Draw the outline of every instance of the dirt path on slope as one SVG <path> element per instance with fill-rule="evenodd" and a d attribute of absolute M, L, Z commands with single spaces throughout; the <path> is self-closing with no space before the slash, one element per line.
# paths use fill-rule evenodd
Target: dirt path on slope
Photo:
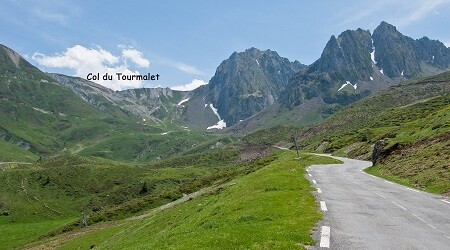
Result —
<path fill-rule="evenodd" d="M 67 242 L 73 239 L 101 230 L 120 225 L 126 223 L 130 221 L 142 220 L 148 217 L 155 215 L 160 212 L 173 207 L 178 204 L 180 204 L 200 196 L 204 194 L 211 193 L 223 188 L 234 185 L 234 182 L 229 182 L 223 184 L 204 188 L 192 193 L 183 195 L 184 196 L 174 201 L 161 206 L 150 210 L 140 215 L 135 216 L 119 221 L 115 221 L 99 223 L 87 227 L 74 230 L 58 235 L 54 237 L 36 242 L 24 247 L 24 249 L 33 250 L 40 250 L 55 249 Z"/>

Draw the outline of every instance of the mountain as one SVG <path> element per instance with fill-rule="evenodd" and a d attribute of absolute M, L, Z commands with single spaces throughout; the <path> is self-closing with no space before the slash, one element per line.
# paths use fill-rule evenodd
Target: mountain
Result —
<path fill-rule="evenodd" d="M 170 122 L 179 122 L 183 105 L 183 100 L 188 100 L 190 96 L 190 92 L 176 91 L 166 88 L 147 88 L 131 89 L 120 91 L 114 91 L 101 85 L 95 83 L 81 78 L 68 76 L 59 74 L 49 74 L 60 84 L 69 88 L 75 93 L 90 104 L 107 113 L 114 115 L 124 114 L 130 116 L 134 116 L 141 119 L 146 119 L 158 123 L 165 121 Z"/>
<path fill-rule="evenodd" d="M 287 59 L 279 56 L 277 52 L 269 50 L 262 51 L 255 48 L 251 48 L 239 53 L 235 52 L 228 59 L 223 61 L 218 67 L 215 74 L 211 79 L 207 85 L 194 91 L 194 95 L 199 99 L 204 99 L 206 104 L 203 108 L 217 109 L 218 116 L 229 126 L 233 125 L 259 112 L 272 104 L 278 99 L 281 92 L 287 85 L 290 78 L 299 70 L 305 67 L 297 61 L 291 62 Z M 192 108 L 188 107 L 187 113 L 193 113 L 190 109 L 198 110 L 199 104 Z"/>
<path fill-rule="evenodd" d="M 97 84 L 78 78 L 55 74 L 47 74 L 40 71 L 11 49 L 1 45 L 0 50 L 0 161 L 15 161 L 30 162 L 43 157 L 53 156 L 67 151 L 84 156 L 95 156 L 117 160 L 136 161 L 148 161 L 154 159 L 160 159 L 189 150 L 205 141 L 212 139 L 214 135 L 182 126 L 181 114 L 183 106 L 182 101 L 186 101 L 190 93 L 186 92 L 173 91 L 167 88 L 125 90 L 116 92 Z"/>
<path fill-rule="evenodd" d="M 248 119 L 229 129 L 236 133 L 249 132 L 259 129 L 282 124 L 287 125 L 314 125 L 343 107 L 372 94 L 413 77 L 435 75 L 449 69 L 450 65 L 450 49 L 440 42 L 426 37 L 415 40 L 401 34 L 393 25 L 383 22 L 372 32 L 360 29 L 343 31 L 339 36 L 331 36 L 322 53 L 321 57 L 312 64 L 296 73 L 282 90 L 277 101 L 269 107 Z"/>
<path fill-rule="evenodd" d="M 395 27 L 383 21 L 374 31 L 372 37 L 375 50 L 375 60 L 378 67 L 383 70 L 384 74 L 390 78 L 402 76 L 409 78 L 426 75 L 435 74 L 449 67 L 450 63 L 450 48 L 448 48 L 442 43 L 436 40 L 431 40 L 426 37 L 415 40 L 409 37 L 402 35 Z"/>
<path fill-rule="evenodd" d="M 440 42 L 435 40 L 431 40 L 426 37 L 416 40 L 403 35 L 393 25 L 383 22 L 372 33 L 361 29 L 344 31 L 338 37 L 332 36 L 325 47 L 320 58 L 307 68 L 294 76 L 280 98 L 282 104 L 290 108 L 301 105 L 303 101 L 318 98 L 334 110 L 353 102 L 379 90 L 396 84 L 403 80 L 419 76 L 433 75 L 444 71 L 450 67 L 450 49 Z"/>
<path fill-rule="evenodd" d="M 56 135 L 64 131 L 68 131 L 94 118 L 101 120 L 108 117 L 78 97 L 69 89 L 59 86 L 54 79 L 30 64 L 22 57 L 8 47 L 1 45 L 0 50 L 0 137 L 2 144 L 9 143 L 8 150 L 2 150 L 2 154 L 8 154 L 12 156 L 28 155 L 28 161 L 37 156 L 28 153 L 45 154 L 51 154 L 64 148 L 66 141 Z"/>

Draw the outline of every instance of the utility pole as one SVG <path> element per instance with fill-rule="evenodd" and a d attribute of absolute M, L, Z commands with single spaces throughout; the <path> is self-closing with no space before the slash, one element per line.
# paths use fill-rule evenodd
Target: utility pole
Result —
<path fill-rule="evenodd" d="M 293 135 L 292 138 L 294 143 L 298 158 L 300 158 L 299 151 L 296 140 L 295 135 Z"/>
<path fill-rule="evenodd" d="M 82 214 L 82 219 L 81 217 L 82 221 L 82 227 L 87 227 L 87 218 L 85 213 L 83 211 Z"/>

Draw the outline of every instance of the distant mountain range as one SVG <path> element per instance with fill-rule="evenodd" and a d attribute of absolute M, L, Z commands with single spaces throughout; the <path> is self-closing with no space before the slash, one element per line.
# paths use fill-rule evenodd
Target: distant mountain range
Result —
<path fill-rule="evenodd" d="M 411 78 L 434 75 L 450 69 L 450 49 L 441 42 L 424 37 L 416 40 L 403 35 L 392 25 L 383 22 L 372 32 L 360 29 L 343 31 L 338 37 L 332 36 L 326 45 L 320 58 L 308 67 L 297 61 L 291 62 L 274 51 L 251 48 L 239 53 L 235 52 L 220 64 L 208 84 L 191 91 L 175 91 L 168 88 L 146 88 L 115 91 L 84 79 L 57 74 L 47 74 L 40 71 L 11 49 L 2 45 L 0 49 L 0 80 L 1 112 L 0 135 L 4 140 L 25 145 L 31 143 L 34 151 L 47 153 L 64 148 L 64 137 L 52 138 L 53 129 L 63 131 L 74 124 L 85 126 L 79 121 L 105 119 L 112 123 L 114 119 L 137 121 L 144 120 L 153 124 L 172 124 L 210 130 L 227 128 L 227 132 L 244 133 L 281 124 L 309 125 L 317 123 L 349 104 L 369 95 Z M 40 133 L 30 133 L 24 126 L 34 127 Z"/>
<path fill-rule="evenodd" d="M 296 73 L 281 92 L 278 99 L 269 107 L 240 124 L 231 129 L 236 132 L 249 131 L 279 124 L 314 124 L 345 106 L 364 97 L 410 78 L 434 75 L 450 69 L 450 49 L 440 42 L 426 37 L 416 40 L 403 35 L 392 25 L 383 22 L 372 32 L 360 29 L 343 31 L 338 37 L 332 36 L 325 47 L 320 58 L 312 64 Z"/>

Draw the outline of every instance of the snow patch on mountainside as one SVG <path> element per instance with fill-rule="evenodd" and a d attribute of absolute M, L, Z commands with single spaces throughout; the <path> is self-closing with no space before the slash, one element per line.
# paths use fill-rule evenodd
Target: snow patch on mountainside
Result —
<path fill-rule="evenodd" d="M 357 87 L 357 84 L 352 85 L 350 81 L 346 81 L 346 83 L 341 86 L 338 90 L 339 92 L 341 90 L 348 85 L 352 86 L 356 91 Z"/>
<path fill-rule="evenodd" d="M 207 128 L 208 129 L 222 129 L 226 127 L 226 122 L 222 119 L 221 118 L 219 114 L 217 109 L 214 107 L 212 103 L 209 105 L 211 109 L 217 117 L 219 121 L 214 125 Z"/>
<path fill-rule="evenodd" d="M 189 99 L 189 98 L 182 100 L 177 104 L 180 106 L 184 103 L 190 100 Z"/>
<path fill-rule="evenodd" d="M 50 111 L 46 111 L 46 110 L 33 107 L 33 109 L 42 113 L 47 114 L 51 114 L 51 112 Z"/>
<path fill-rule="evenodd" d="M 373 65 L 372 63 L 372 67 L 376 64 L 375 57 L 375 46 L 373 44 L 373 39 L 371 40 L 372 42 L 372 52 L 370 54 Z"/>

